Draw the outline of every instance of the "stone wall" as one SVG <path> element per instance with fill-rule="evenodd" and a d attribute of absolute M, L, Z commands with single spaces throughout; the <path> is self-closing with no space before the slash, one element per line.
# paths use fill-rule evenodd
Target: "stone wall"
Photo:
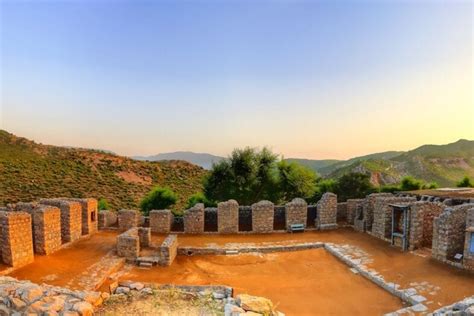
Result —
<path fill-rule="evenodd" d="M 97 232 L 98 228 L 98 203 L 96 199 L 88 198 L 73 198 L 67 200 L 78 202 L 81 204 L 82 214 L 82 235 L 88 235 Z"/>
<path fill-rule="evenodd" d="M 204 231 L 204 204 L 199 203 L 187 210 L 185 210 L 183 218 L 184 222 L 184 232 L 190 234 L 202 234 Z"/>
<path fill-rule="evenodd" d="M 382 197 L 393 197 L 393 194 L 389 193 L 373 193 L 369 195 L 364 199 L 363 208 L 363 218 L 361 219 L 363 222 L 363 226 L 365 227 L 365 231 L 367 231 L 371 232 L 374 218 L 374 214 L 375 202 L 377 198 Z"/>
<path fill-rule="evenodd" d="M 472 203 L 451 207 L 447 207 L 434 221 L 433 232 L 432 257 L 443 262 L 452 261 L 454 257 L 457 253 L 464 253 L 466 231 L 467 211 L 474 206 Z"/>
<path fill-rule="evenodd" d="M 328 229 L 337 228 L 337 195 L 333 193 L 328 192 L 323 194 L 322 198 L 317 202 L 317 211 L 316 228 L 321 230 Z"/>
<path fill-rule="evenodd" d="M 433 235 L 433 226 L 434 218 L 439 216 L 445 207 L 442 203 L 418 201 L 410 204 L 409 237 L 408 244 L 411 251 L 423 247 L 427 247 L 431 248 Z"/>
<path fill-rule="evenodd" d="M 474 250 L 472 253 L 471 251 L 474 247 L 474 241 L 472 236 L 474 236 L 474 208 L 470 208 L 467 213 L 466 226 L 465 241 L 464 254 L 463 265 L 466 269 L 474 271 Z"/>
<path fill-rule="evenodd" d="M 15 267 L 21 267 L 34 261 L 32 231 L 32 222 L 31 215 L 25 212 L 10 212 L 0 211 L 0 250 L 3 263 Z"/>
<path fill-rule="evenodd" d="M 149 247 L 151 244 L 151 228 L 139 227 L 137 228 L 137 232 L 139 239 L 140 248 L 147 247 Z"/>
<path fill-rule="evenodd" d="M 357 207 L 363 203 L 364 199 L 349 199 L 347 200 L 346 213 L 346 219 L 348 224 L 353 225 L 357 210 Z"/>
<path fill-rule="evenodd" d="M 390 207 L 390 204 L 394 204 L 407 205 L 416 202 L 416 197 L 405 197 L 383 196 L 377 196 L 375 200 L 373 211 L 373 215 L 372 234 L 376 237 L 382 239 L 391 238 L 392 212 L 392 207 Z"/>
<path fill-rule="evenodd" d="M 264 200 L 254 204 L 251 206 L 252 210 L 252 226 L 253 232 L 258 233 L 270 233 L 273 231 L 274 219 L 274 205 L 272 202 Z"/>
<path fill-rule="evenodd" d="M 118 229 L 124 231 L 134 227 L 138 227 L 139 225 L 141 215 L 139 211 L 135 210 L 127 210 L 123 209 L 118 212 Z"/>
<path fill-rule="evenodd" d="M 170 232 L 171 230 L 172 225 L 174 217 L 171 211 L 172 210 L 153 210 L 149 212 L 150 223 L 150 227 L 152 231 L 153 232 L 166 234 Z"/>
<path fill-rule="evenodd" d="M 140 239 L 138 235 L 138 228 L 135 227 L 130 229 L 123 233 L 117 236 L 117 256 L 124 257 L 128 260 L 135 260 L 139 256 L 140 250 Z"/>
<path fill-rule="evenodd" d="M 82 233 L 82 210 L 81 205 L 77 202 L 70 201 L 61 199 L 41 199 L 39 203 L 43 204 L 57 207 L 60 209 L 61 217 L 61 237 L 62 243 L 72 242 L 76 240 L 81 237 Z"/>
<path fill-rule="evenodd" d="M 239 206 L 236 200 L 230 200 L 226 202 L 222 202 L 218 203 L 217 210 L 217 214 L 218 232 L 222 234 L 227 234 L 238 233 L 239 223 Z"/>
<path fill-rule="evenodd" d="M 169 235 L 163 242 L 160 248 L 160 259 L 159 264 L 163 266 L 170 266 L 173 262 L 177 255 L 178 246 L 178 242 L 177 235 Z"/>
<path fill-rule="evenodd" d="M 296 224 L 303 224 L 305 229 L 307 224 L 307 204 L 305 200 L 300 198 L 294 198 L 291 202 L 287 203 L 285 207 L 285 211 L 286 229 L 289 230 L 291 225 Z"/>
<path fill-rule="evenodd" d="M 340 202 L 338 203 L 337 204 L 337 222 L 347 222 L 347 202 Z"/>
<path fill-rule="evenodd" d="M 114 227 L 118 226 L 118 216 L 117 212 L 109 210 L 101 210 L 100 212 L 99 210 L 98 227 L 100 229 L 104 229 L 110 227 Z"/>

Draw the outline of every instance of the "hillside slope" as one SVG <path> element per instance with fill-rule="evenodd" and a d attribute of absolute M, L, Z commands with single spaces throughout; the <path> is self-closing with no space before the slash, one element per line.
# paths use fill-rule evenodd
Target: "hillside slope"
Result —
<path fill-rule="evenodd" d="M 225 158 L 223 157 L 205 153 L 197 153 L 186 151 L 177 151 L 179 152 L 163 153 L 159 154 L 150 156 L 134 156 L 130 158 L 143 161 L 155 161 L 178 160 L 182 160 L 202 167 L 203 168 L 208 170 L 211 169 L 213 163 L 216 163 Z"/>
<path fill-rule="evenodd" d="M 201 181 L 206 171 L 200 167 L 183 161 L 152 162 L 138 161 L 101 151 L 94 150 L 58 147 L 38 144 L 21 137 L 17 137 L 0 129 L 0 205 L 18 201 L 29 201 L 44 197 L 85 197 L 106 198 L 113 209 L 128 208 L 136 208 L 141 198 L 155 185 L 168 186 L 180 195 L 176 208 L 181 209 L 184 205 L 188 197 L 202 188 Z"/>

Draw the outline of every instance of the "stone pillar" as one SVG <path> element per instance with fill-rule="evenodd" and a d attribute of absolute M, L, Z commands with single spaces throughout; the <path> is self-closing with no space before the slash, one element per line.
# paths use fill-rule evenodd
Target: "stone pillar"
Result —
<path fill-rule="evenodd" d="M 236 200 L 230 200 L 226 202 L 222 202 L 218 203 L 217 212 L 218 232 L 222 234 L 229 234 L 238 233 L 239 219 L 239 206 Z"/>
<path fill-rule="evenodd" d="M 34 261 L 32 231 L 32 222 L 30 214 L 23 212 L 8 212 L 2 211 L 0 214 L 0 242 L 2 262 L 15 268 L 24 266 Z"/>
<path fill-rule="evenodd" d="M 140 239 L 138 235 L 138 228 L 135 227 L 128 230 L 117 237 L 117 254 L 118 256 L 127 258 L 127 260 L 135 260 L 139 256 L 140 250 Z"/>
<path fill-rule="evenodd" d="M 285 215 L 286 229 L 290 231 L 290 226 L 294 224 L 303 224 L 305 229 L 307 224 L 307 204 L 305 200 L 300 198 L 295 198 L 290 202 L 285 205 Z"/>
<path fill-rule="evenodd" d="M 69 199 L 67 200 L 78 202 L 81 204 L 82 212 L 82 235 L 87 235 L 92 234 L 98 231 L 98 203 L 96 199 L 88 198 L 81 198 L 79 199 Z"/>
<path fill-rule="evenodd" d="M 124 231 L 129 229 L 133 227 L 138 227 L 141 215 L 139 211 L 135 210 L 127 210 L 123 209 L 118 212 L 118 226 L 119 230 L 123 230 Z"/>
<path fill-rule="evenodd" d="M 322 198 L 317 202 L 317 211 L 316 228 L 321 230 L 337 228 L 337 195 L 333 193 L 328 192 L 323 194 Z"/>
<path fill-rule="evenodd" d="M 374 217 L 374 211 L 376 198 L 383 197 L 393 197 L 393 194 L 389 193 L 372 193 L 365 198 L 363 205 L 363 226 L 365 227 L 365 231 L 372 232 L 372 228 Z"/>
<path fill-rule="evenodd" d="M 160 249 L 160 259 L 159 264 L 163 266 L 170 266 L 173 262 L 177 255 L 178 243 L 177 236 L 175 235 L 169 235 L 164 241 L 161 246 Z"/>
<path fill-rule="evenodd" d="M 375 201 L 373 210 L 373 214 L 372 235 L 378 238 L 383 239 L 387 239 L 391 237 L 392 215 L 392 207 L 390 207 L 390 204 L 394 204 L 407 205 L 417 202 L 416 197 L 405 197 L 383 196 L 375 197 Z"/>
<path fill-rule="evenodd" d="M 274 218 L 274 205 L 272 202 L 264 200 L 259 202 L 252 205 L 252 224 L 253 232 L 258 233 L 269 233 L 273 232 Z"/>
<path fill-rule="evenodd" d="M 465 242 L 463 261 L 463 265 L 465 269 L 474 271 L 474 207 L 467 211 L 466 225 Z"/>
<path fill-rule="evenodd" d="M 357 212 L 357 208 L 363 203 L 364 199 L 348 199 L 347 202 L 347 220 L 348 224 L 353 225 L 354 225 L 354 220 Z"/>
<path fill-rule="evenodd" d="M 103 210 L 99 211 L 99 217 L 98 226 L 99 230 L 115 226 L 118 224 L 118 217 L 117 212 L 108 210 Z"/>
<path fill-rule="evenodd" d="M 80 203 L 66 200 L 58 199 L 41 199 L 39 203 L 46 205 L 54 206 L 60 208 L 61 218 L 61 237 L 62 243 L 72 242 L 80 238 L 82 234 L 82 209 Z"/>
<path fill-rule="evenodd" d="M 204 203 L 199 203 L 184 212 L 184 232 L 190 234 L 200 234 L 204 232 Z"/>
<path fill-rule="evenodd" d="M 174 217 L 171 211 L 172 210 L 153 210 L 149 212 L 150 227 L 152 232 L 166 234 L 170 232 L 171 230 L 173 219 Z"/>
<path fill-rule="evenodd" d="M 140 227 L 138 229 L 138 235 L 139 239 L 140 247 L 149 247 L 151 243 L 151 230 L 150 228 Z"/>

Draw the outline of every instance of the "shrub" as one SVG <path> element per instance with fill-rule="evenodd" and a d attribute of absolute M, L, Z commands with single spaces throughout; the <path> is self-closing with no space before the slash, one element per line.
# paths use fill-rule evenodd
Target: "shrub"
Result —
<path fill-rule="evenodd" d="M 178 198 L 176 194 L 172 190 L 168 188 L 159 187 L 155 187 L 144 197 L 140 203 L 140 208 L 142 212 L 145 216 L 148 216 L 150 211 L 155 209 L 158 210 L 162 209 L 166 209 L 170 207 L 175 204 Z"/>
<path fill-rule="evenodd" d="M 397 192 L 401 190 L 399 186 L 397 185 L 383 185 L 385 186 L 381 186 L 379 191 L 383 193 L 392 193 Z"/>
<path fill-rule="evenodd" d="M 435 182 L 430 182 L 432 183 L 425 184 L 423 185 L 423 189 L 435 189 L 439 188 L 439 185 Z"/>
<path fill-rule="evenodd" d="M 367 195 L 376 191 L 370 182 L 370 175 L 354 172 L 344 174 L 338 179 L 334 189 L 336 194 L 338 195 L 338 200 L 343 201 L 352 198 L 361 198 Z"/>
<path fill-rule="evenodd" d="M 216 205 L 217 204 L 213 202 L 208 199 L 207 198 L 201 191 L 190 196 L 190 198 L 188 199 L 186 208 L 188 209 L 199 203 L 203 203 L 205 206 L 206 207 L 215 207 Z"/>
<path fill-rule="evenodd" d="M 401 190 L 404 191 L 420 190 L 421 189 L 423 185 L 422 181 L 414 178 L 410 176 L 407 176 L 402 179 L 400 187 Z"/>
<path fill-rule="evenodd" d="M 100 198 L 98 202 L 98 210 L 108 210 L 110 209 L 108 201 L 104 198 Z"/>
<path fill-rule="evenodd" d="M 472 182 L 471 181 L 469 177 L 465 176 L 465 177 L 455 185 L 458 187 L 474 187 L 474 183 Z"/>
<path fill-rule="evenodd" d="M 300 164 L 293 162 L 288 162 L 283 160 L 278 163 L 278 179 L 280 195 L 280 201 L 287 202 L 297 197 L 306 199 L 310 199 L 315 194 L 316 188 L 316 181 L 317 177 L 315 172 L 308 168 Z"/>

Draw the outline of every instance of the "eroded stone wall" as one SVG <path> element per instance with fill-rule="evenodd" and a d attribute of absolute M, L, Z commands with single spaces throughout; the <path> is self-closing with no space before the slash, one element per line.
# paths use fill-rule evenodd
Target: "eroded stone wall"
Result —
<path fill-rule="evenodd" d="M 61 199 L 41 199 L 39 203 L 43 204 L 57 207 L 60 209 L 61 225 L 61 237 L 62 243 L 72 242 L 80 238 L 82 234 L 82 209 L 80 203 Z"/>
<path fill-rule="evenodd" d="M 77 202 L 81 204 L 82 216 L 82 235 L 88 235 L 97 232 L 98 228 L 98 203 L 96 199 L 90 198 L 73 198 L 68 200 Z"/>
<path fill-rule="evenodd" d="M 252 226 L 253 232 L 258 233 L 269 233 L 273 231 L 274 221 L 274 205 L 272 202 L 264 200 L 254 204 L 251 206 L 252 210 Z"/>
<path fill-rule="evenodd" d="M 383 239 L 389 238 L 391 236 L 392 214 L 392 207 L 390 207 L 390 204 L 408 205 L 417 201 L 415 197 L 411 197 L 377 196 L 375 200 L 373 211 L 372 235 L 378 238 Z"/>
<path fill-rule="evenodd" d="M 349 199 L 347 200 L 346 213 L 346 219 L 348 224 L 354 224 L 354 220 L 357 212 L 357 207 L 363 203 L 364 199 Z"/>
<path fill-rule="evenodd" d="M 6 264 L 15 267 L 21 267 L 33 262 L 34 260 L 32 232 L 32 222 L 31 215 L 25 212 L 12 212 L 0 211 L 0 245 L 2 261 Z"/>
<path fill-rule="evenodd" d="M 218 203 L 217 212 L 217 220 L 218 232 L 222 234 L 227 234 L 238 233 L 239 227 L 239 204 L 234 200 L 230 200 L 226 202 L 222 202 Z"/>
<path fill-rule="evenodd" d="M 463 265 L 466 269 L 474 271 L 474 251 L 471 252 L 471 249 L 474 249 L 474 241 L 472 236 L 474 236 L 474 207 L 467 211 L 466 227 L 465 240 L 464 254 Z"/>
<path fill-rule="evenodd" d="M 139 256 L 140 250 L 140 239 L 138 235 L 138 230 L 136 227 L 130 229 L 123 233 L 117 236 L 117 256 L 124 257 L 128 260 L 135 260 Z"/>
<path fill-rule="evenodd" d="M 117 212 L 109 210 L 101 210 L 100 212 L 99 210 L 98 227 L 100 229 L 105 229 L 105 228 L 118 226 L 118 216 Z"/>
<path fill-rule="evenodd" d="M 328 192 L 323 194 L 322 198 L 317 202 L 317 211 L 316 228 L 321 230 L 337 228 L 337 195 L 333 193 Z"/>
<path fill-rule="evenodd" d="M 393 194 L 389 193 L 373 193 L 369 195 L 364 199 L 363 208 L 363 226 L 365 227 L 365 231 L 367 231 L 371 232 L 374 219 L 374 211 L 376 199 L 382 197 L 393 197 Z"/>
<path fill-rule="evenodd" d="M 151 244 L 151 228 L 139 227 L 137 228 L 137 232 L 139 239 L 139 243 L 141 248 L 145 247 L 149 247 Z"/>
<path fill-rule="evenodd" d="M 444 208 L 444 204 L 437 202 L 432 202 L 418 201 L 410 204 L 410 220 L 409 229 L 410 227 L 408 244 L 411 251 L 423 247 L 427 247 L 431 248 L 433 235 L 433 225 L 434 219 L 440 215 Z"/>
<path fill-rule="evenodd" d="M 150 223 L 150 227 L 152 231 L 152 232 L 161 233 L 169 233 L 171 230 L 172 225 L 174 217 L 171 211 L 172 210 L 153 210 L 149 212 Z"/>
<path fill-rule="evenodd" d="M 139 225 L 141 215 L 139 211 L 135 210 L 127 210 L 123 209 L 118 212 L 118 226 L 119 230 L 127 230 L 134 227 L 138 227 Z"/>
<path fill-rule="evenodd" d="M 184 212 L 184 232 L 191 234 L 202 234 L 204 231 L 204 204 L 199 203 Z"/>
<path fill-rule="evenodd" d="M 163 242 L 160 248 L 160 259 L 159 264 L 163 266 L 170 266 L 173 262 L 177 255 L 178 246 L 178 242 L 177 235 L 169 235 Z"/>
<path fill-rule="evenodd" d="M 300 198 L 295 198 L 290 202 L 286 204 L 285 209 L 285 213 L 286 229 L 289 230 L 292 224 L 303 224 L 305 229 L 307 224 L 307 208 L 308 206 L 305 200 Z"/>

